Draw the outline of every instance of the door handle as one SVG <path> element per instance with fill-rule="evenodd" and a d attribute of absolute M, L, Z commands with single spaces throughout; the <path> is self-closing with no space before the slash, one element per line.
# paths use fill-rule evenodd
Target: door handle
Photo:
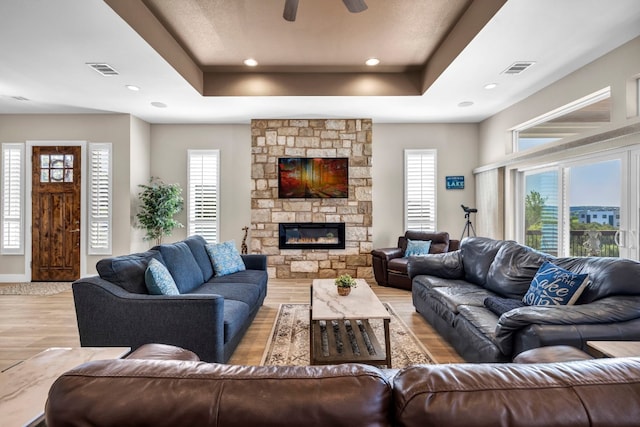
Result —
<path fill-rule="evenodd" d="M 76 229 L 72 230 L 68 230 L 69 233 L 76 233 L 80 231 L 80 229 Z"/>

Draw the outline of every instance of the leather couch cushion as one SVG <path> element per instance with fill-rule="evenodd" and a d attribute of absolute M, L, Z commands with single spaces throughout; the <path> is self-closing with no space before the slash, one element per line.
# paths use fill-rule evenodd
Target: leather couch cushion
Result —
<path fill-rule="evenodd" d="M 488 270 L 485 287 L 506 298 L 521 299 L 527 291 L 540 266 L 547 260 L 553 258 L 549 255 L 534 250 L 528 247 L 519 244 L 513 241 L 507 241 L 499 248 L 491 265 Z"/>
<path fill-rule="evenodd" d="M 640 295 L 640 263 L 632 260 L 615 258 L 599 258 L 591 257 L 577 258 L 558 258 L 554 260 L 554 264 L 578 274 L 588 274 L 591 281 L 575 304 L 584 304 L 592 302 L 607 296 L 618 295 L 631 295 L 636 296 Z"/>
<path fill-rule="evenodd" d="M 166 244 L 154 247 L 162 254 L 164 262 L 174 279 L 181 294 L 185 294 L 190 292 L 204 283 L 203 273 L 189 247 L 184 241 L 170 244 Z"/>
<path fill-rule="evenodd" d="M 392 392 L 391 385 L 380 369 L 370 366 L 351 364 L 301 367 L 293 366 L 244 366 L 187 362 L 174 362 L 124 359 L 89 362 L 62 375 L 52 386 L 46 408 L 46 424 L 52 427 L 67 425 L 118 426 L 222 426 L 337 427 L 387 427 L 391 425 Z"/>
<path fill-rule="evenodd" d="M 496 240 L 482 237 L 467 237 L 461 243 L 461 251 L 465 275 L 465 279 L 470 282 L 484 287 L 489 269 L 498 251 L 507 241 Z"/>
<path fill-rule="evenodd" d="M 156 250 L 151 250 L 146 252 L 127 255 L 103 259 L 97 262 L 96 269 L 101 278 L 119 286 L 129 292 L 139 294 L 149 294 L 145 282 L 145 272 L 151 258 L 154 258 L 162 262 L 162 255 Z"/>
<path fill-rule="evenodd" d="M 640 415 L 640 358 L 628 359 L 602 359 L 563 363 L 541 364 L 479 364 L 421 365 L 402 370 L 393 378 L 396 423 L 405 427 L 443 426 L 456 427 L 501 426 L 556 427 L 581 426 L 636 426 Z"/>
<path fill-rule="evenodd" d="M 423 257 L 411 257 L 408 259 L 407 272 L 412 279 L 419 275 L 426 275 L 435 276 L 446 279 L 460 279 L 464 278 L 464 270 L 460 251 L 453 251 L 440 254 L 434 254 Z"/>

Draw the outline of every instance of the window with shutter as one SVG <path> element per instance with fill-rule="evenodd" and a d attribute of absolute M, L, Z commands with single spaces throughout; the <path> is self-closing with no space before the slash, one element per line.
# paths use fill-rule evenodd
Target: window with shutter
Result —
<path fill-rule="evenodd" d="M 436 231 L 436 150 L 405 150 L 405 230 L 431 231 Z"/>
<path fill-rule="evenodd" d="M 105 254 L 111 254 L 111 243 L 112 217 L 111 204 L 112 194 L 111 169 L 112 149 L 111 144 L 105 143 L 93 143 L 89 145 L 89 176 L 88 180 L 89 192 L 88 239 L 88 252 L 90 255 Z"/>
<path fill-rule="evenodd" d="M 207 242 L 214 243 L 218 242 L 218 206 L 219 202 L 218 195 L 219 173 L 219 150 L 188 150 L 188 221 L 188 235 L 201 235 Z"/>
<path fill-rule="evenodd" d="M 18 144 L 4 143 L 2 147 L 2 218 L 1 226 L 2 242 L 1 253 L 6 254 L 24 255 L 24 229 L 23 225 L 24 221 L 24 144 Z"/>

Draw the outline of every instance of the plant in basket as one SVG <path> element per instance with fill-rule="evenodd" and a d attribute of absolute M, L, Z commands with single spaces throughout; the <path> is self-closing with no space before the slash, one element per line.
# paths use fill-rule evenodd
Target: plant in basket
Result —
<path fill-rule="evenodd" d="M 339 276 L 339 277 L 335 279 L 335 284 L 337 288 L 339 295 L 344 296 L 349 295 L 351 288 L 357 287 L 357 281 L 348 274 L 344 274 Z"/>

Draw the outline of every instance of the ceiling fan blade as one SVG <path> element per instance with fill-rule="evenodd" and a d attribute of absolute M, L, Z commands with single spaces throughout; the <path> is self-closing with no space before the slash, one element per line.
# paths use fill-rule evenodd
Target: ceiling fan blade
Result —
<path fill-rule="evenodd" d="M 343 0 L 343 2 L 349 11 L 349 12 L 354 13 L 358 13 L 363 11 L 367 9 L 368 7 L 365 2 L 364 0 Z"/>
<path fill-rule="evenodd" d="M 285 4 L 284 8 L 283 17 L 286 20 L 291 22 L 295 21 L 296 17 L 299 0 L 285 0 Z"/>

